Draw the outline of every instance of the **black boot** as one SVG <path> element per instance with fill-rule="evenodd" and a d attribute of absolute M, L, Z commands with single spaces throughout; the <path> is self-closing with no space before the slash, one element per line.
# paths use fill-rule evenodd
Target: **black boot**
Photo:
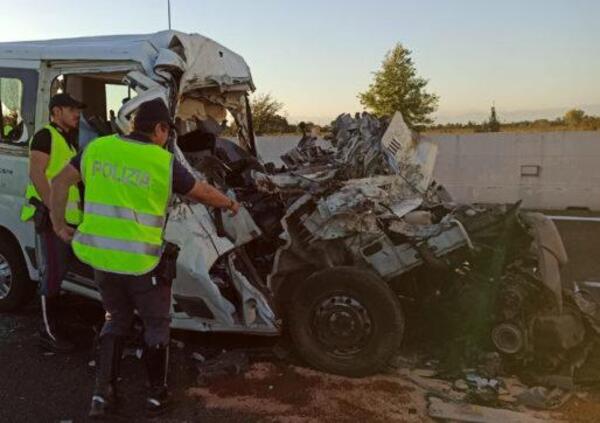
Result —
<path fill-rule="evenodd" d="M 63 353 L 71 352 L 74 348 L 73 344 L 62 336 L 57 329 L 58 327 L 58 307 L 59 297 L 49 297 L 42 295 L 41 297 L 42 319 L 42 324 L 40 330 L 38 342 L 41 347 L 52 352 Z"/>
<path fill-rule="evenodd" d="M 90 418 L 102 418 L 115 409 L 117 404 L 117 397 L 116 386 L 120 368 L 123 344 L 122 338 L 114 335 L 104 335 L 100 339 L 97 351 L 96 368 L 96 382 L 91 404 L 89 415 Z"/>
<path fill-rule="evenodd" d="M 150 386 L 146 406 L 149 416 L 155 416 L 165 413 L 170 407 L 169 393 L 167 386 L 167 377 L 169 361 L 169 346 L 160 346 L 153 347 L 146 347 L 143 356 Z"/>

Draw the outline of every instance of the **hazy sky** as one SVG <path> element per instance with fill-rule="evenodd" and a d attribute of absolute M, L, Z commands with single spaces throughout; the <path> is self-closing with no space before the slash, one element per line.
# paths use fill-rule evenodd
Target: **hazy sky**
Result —
<path fill-rule="evenodd" d="M 305 119 L 327 122 L 341 112 L 362 110 L 355 95 L 369 85 L 372 71 L 378 68 L 385 53 L 398 41 L 412 50 L 419 74 L 430 80 L 429 89 L 440 95 L 439 121 L 478 119 L 486 115 L 494 100 L 501 119 L 553 117 L 575 106 L 600 115 L 600 1 L 590 0 L 445 0 L 406 1 L 402 0 L 331 0 L 327 1 L 253 0 L 206 1 L 202 0 L 171 0 L 173 29 L 204 34 L 244 56 L 251 68 L 259 92 L 269 92 L 285 104 L 288 117 L 293 121 Z M 0 0 L 1 11 L 0 41 L 56 38 L 94 35 L 153 32 L 167 28 L 167 0 L 123 0 L 119 2 L 78 0 Z"/>

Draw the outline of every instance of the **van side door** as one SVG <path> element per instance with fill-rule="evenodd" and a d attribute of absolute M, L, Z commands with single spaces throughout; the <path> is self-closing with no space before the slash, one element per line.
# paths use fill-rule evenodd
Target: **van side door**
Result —
<path fill-rule="evenodd" d="M 18 247 L 22 251 L 31 278 L 36 279 L 38 274 L 35 268 L 35 241 L 33 224 L 29 222 L 22 222 L 20 218 L 21 209 L 25 201 L 25 190 L 29 180 L 28 171 L 28 142 L 34 131 L 37 92 L 38 88 L 38 69 L 32 64 L 27 63 L 23 64 L 18 60 L 0 60 L 0 100 L 2 121 L 0 127 L 0 226 L 10 233 L 18 243 Z"/>

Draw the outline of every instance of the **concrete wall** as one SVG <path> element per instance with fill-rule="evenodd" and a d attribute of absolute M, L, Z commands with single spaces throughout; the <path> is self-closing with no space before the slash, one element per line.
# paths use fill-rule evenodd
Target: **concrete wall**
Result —
<path fill-rule="evenodd" d="M 593 210 L 600 210 L 600 131 L 581 132 L 516 133 L 496 133 L 455 135 L 441 134 L 431 135 L 431 139 L 440 146 L 434 177 L 446 186 L 453 196 L 460 202 L 515 202 L 522 198 L 524 207 L 542 209 L 564 209 L 568 207 L 587 207 Z M 534 172 L 539 165 L 539 176 L 528 176 L 521 173 Z"/>

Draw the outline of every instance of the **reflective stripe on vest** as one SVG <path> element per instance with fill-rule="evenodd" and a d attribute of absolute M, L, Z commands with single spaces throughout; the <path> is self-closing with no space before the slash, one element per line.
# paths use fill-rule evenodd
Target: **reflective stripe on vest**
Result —
<path fill-rule="evenodd" d="M 65 139 L 59 131 L 51 125 L 47 125 L 43 127 L 51 133 L 51 150 L 48 165 L 45 173 L 46 177 L 49 182 L 62 170 L 77 153 L 75 149 L 69 145 Z M 68 195 L 68 201 L 65 213 L 65 218 L 68 224 L 78 225 L 81 222 L 83 214 L 81 203 L 79 188 L 75 185 L 69 188 Z M 21 213 L 21 220 L 26 221 L 32 218 L 36 208 L 28 202 L 32 198 L 41 199 L 33 183 L 29 182 L 25 195 L 26 199 L 26 203 L 23 207 Z"/>
<path fill-rule="evenodd" d="M 167 207 L 171 194 L 173 155 L 157 145 L 130 140 L 112 135 L 95 139 L 87 147 L 82 157 L 81 166 L 81 175 L 85 185 L 85 204 L 83 221 L 79 226 L 72 243 L 74 253 L 80 260 L 96 269 L 119 274 L 139 275 L 147 273 L 155 268 L 160 258 Z"/>
<path fill-rule="evenodd" d="M 75 235 L 74 240 L 79 243 L 88 246 L 107 250 L 131 253 L 160 257 L 161 249 L 161 245 L 158 246 L 146 243 L 133 241 L 129 241 L 106 237 L 82 234 L 79 232 Z"/>
<path fill-rule="evenodd" d="M 159 216 L 137 212 L 133 209 L 128 207 L 123 207 L 111 206 L 103 204 L 93 203 L 86 203 L 85 206 L 84 213 L 130 220 L 137 222 L 143 225 L 161 228 L 164 226 L 165 220 L 163 216 Z"/>

